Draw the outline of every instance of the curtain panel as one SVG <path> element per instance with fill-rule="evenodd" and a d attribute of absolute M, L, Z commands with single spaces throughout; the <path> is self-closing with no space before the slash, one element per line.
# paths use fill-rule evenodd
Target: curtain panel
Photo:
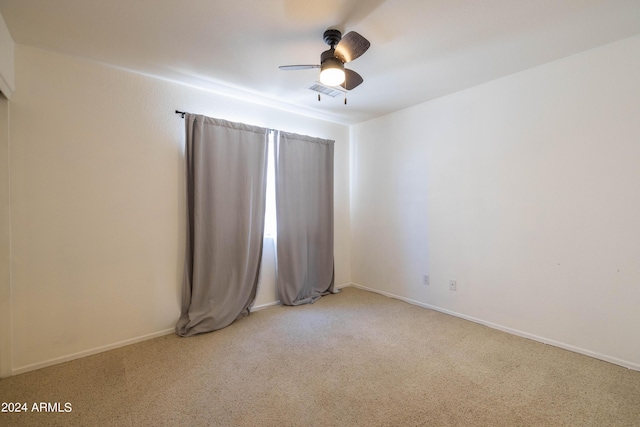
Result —
<path fill-rule="evenodd" d="M 280 302 L 285 305 L 296 305 L 312 303 L 323 295 L 334 291 L 334 265 L 333 250 L 334 244 L 333 187 L 334 141 L 284 132 L 280 132 L 276 144 L 275 168 L 276 178 L 276 207 L 277 231 L 276 268 L 277 272 L 276 287 Z"/>
<path fill-rule="evenodd" d="M 187 190 L 187 236 L 182 296 L 181 316 L 176 326 L 176 333 L 181 336 L 189 336 L 224 328 L 241 316 L 247 314 L 255 298 L 259 275 L 262 252 L 266 190 L 268 129 L 187 113 L 185 117 L 186 130 L 185 167 Z"/>

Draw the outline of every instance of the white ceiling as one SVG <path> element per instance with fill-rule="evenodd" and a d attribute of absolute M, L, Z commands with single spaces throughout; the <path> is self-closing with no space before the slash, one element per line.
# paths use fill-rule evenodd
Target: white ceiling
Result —
<path fill-rule="evenodd" d="M 348 124 L 366 120 L 579 52 L 640 33 L 640 0 L 242 0 L 0 0 L 0 10 L 15 42 L 90 59 L 147 74 L 182 82 L 290 110 Z M 346 66 L 364 76 L 364 83 L 348 93 L 348 105 L 343 105 L 343 99 L 324 97 L 321 103 L 307 87 L 317 79 L 318 70 L 280 71 L 278 65 L 319 63 L 320 53 L 328 48 L 321 39 L 326 28 L 337 28 L 344 32 L 355 30 L 371 41 L 371 48 L 364 55 Z"/>

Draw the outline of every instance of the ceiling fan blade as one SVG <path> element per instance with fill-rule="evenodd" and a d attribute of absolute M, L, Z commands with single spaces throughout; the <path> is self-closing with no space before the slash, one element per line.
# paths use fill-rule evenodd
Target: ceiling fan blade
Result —
<path fill-rule="evenodd" d="M 335 56 L 344 63 L 352 61 L 359 57 L 367 51 L 370 46 L 370 42 L 365 38 L 355 31 L 351 31 L 344 36 L 342 38 L 335 48 Z"/>
<path fill-rule="evenodd" d="M 284 66 L 279 66 L 279 69 L 284 70 L 302 70 L 307 69 L 320 68 L 320 65 L 288 65 Z"/>
<path fill-rule="evenodd" d="M 347 69 L 345 69 L 345 81 L 342 85 L 345 89 L 350 90 L 351 90 L 358 86 L 363 82 L 363 78 L 357 73 L 354 71 Z"/>

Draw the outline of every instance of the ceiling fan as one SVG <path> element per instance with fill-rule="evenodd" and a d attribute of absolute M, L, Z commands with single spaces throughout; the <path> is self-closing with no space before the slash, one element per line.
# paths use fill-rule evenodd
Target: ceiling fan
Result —
<path fill-rule="evenodd" d="M 324 51 L 321 55 L 320 65 L 287 65 L 278 67 L 282 70 L 300 70 L 316 68 L 320 68 L 320 83 L 329 86 L 335 87 L 340 86 L 347 90 L 351 90 L 358 86 L 363 82 L 363 78 L 353 70 L 345 69 L 344 64 L 352 61 L 356 59 L 366 52 L 370 46 L 370 42 L 358 33 L 354 31 L 348 32 L 343 38 L 340 31 L 336 29 L 329 29 L 324 32 L 323 38 L 325 43 L 329 45 L 331 49 Z"/>

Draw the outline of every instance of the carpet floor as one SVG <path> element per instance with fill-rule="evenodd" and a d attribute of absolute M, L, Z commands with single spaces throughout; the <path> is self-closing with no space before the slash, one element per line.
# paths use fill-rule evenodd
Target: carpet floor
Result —
<path fill-rule="evenodd" d="M 0 380 L 0 401 L 28 403 L 26 413 L 0 413 L 0 426 L 450 426 L 640 426 L 640 373 L 612 364 L 488 328 L 461 319 L 354 288 L 346 288 L 340 294 L 325 296 L 314 304 L 297 307 L 274 306 L 252 314 L 217 332 L 186 338 L 169 335 L 81 359 Z M 64 411 L 67 401 L 72 412 L 36 412 L 31 409 L 40 402 L 50 403 Z"/>

